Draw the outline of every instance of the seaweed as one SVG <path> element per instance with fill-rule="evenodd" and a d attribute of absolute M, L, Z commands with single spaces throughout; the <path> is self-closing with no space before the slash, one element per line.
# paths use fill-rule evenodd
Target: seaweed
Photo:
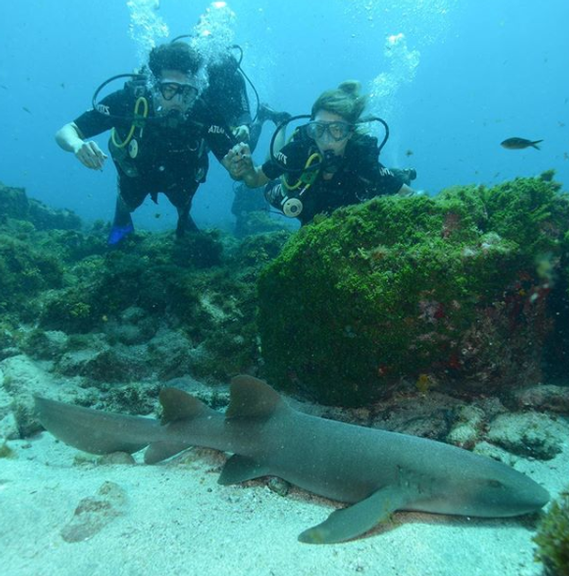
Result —
<path fill-rule="evenodd" d="M 379 197 L 366 203 L 337 210 L 329 218 L 320 218 L 291 238 L 280 255 L 263 270 L 259 283 L 259 324 L 266 375 L 280 388 L 307 395 L 325 404 L 363 405 L 390 394 L 404 377 L 414 382 L 423 374 L 458 394 L 473 389 L 484 392 L 541 377 L 543 345 L 551 331 L 556 312 L 547 306 L 556 288 L 555 277 L 567 278 L 567 229 L 569 225 L 569 200 L 553 182 L 538 178 L 520 178 L 493 188 L 465 186 L 451 188 L 432 198 L 423 196 L 413 198 Z"/>
<path fill-rule="evenodd" d="M 569 489 L 561 493 L 560 497 L 552 502 L 548 512 L 541 518 L 536 535 L 533 539 L 537 546 L 535 559 L 543 564 L 546 576 L 569 576 Z"/>

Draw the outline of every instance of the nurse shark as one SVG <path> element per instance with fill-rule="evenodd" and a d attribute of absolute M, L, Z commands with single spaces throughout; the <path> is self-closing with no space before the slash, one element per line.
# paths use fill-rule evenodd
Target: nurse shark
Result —
<path fill-rule="evenodd" d="M 225 414 L 213 410 L 196 398 L 176 388 L 165 388 L 159 393 L 164 415 L 161 422 L 153 419 L 109 413 L 36 397 L 36 406 L 40 422 L 52 434 L 69 445 L 90 453 L 103 454 L 119 451 L 133 453 L 146 447 L 145 462 L 151 464 L 164 460 L 191 446 L 200 446 L 231 453 L 219 477 L 219 484 L 229 485 L 269 475 L 279 477 L 305 490 L 350 505 L 331 513 L 325 521 L 299 534 L 300 542 L 316 544 L 333 544 L 358 537 L 389 518 L 394 511 L 401 510 L 476 517 L 510 517 L 538 511 L 550 500 L 548 492 L 531 479 L 506 465 L 453 446 L 419 437 L 358 426 L 313 416 L 294 410 L 268 383 L 249 376 L 237 376 L 230 385 L 230 403 Z"/>

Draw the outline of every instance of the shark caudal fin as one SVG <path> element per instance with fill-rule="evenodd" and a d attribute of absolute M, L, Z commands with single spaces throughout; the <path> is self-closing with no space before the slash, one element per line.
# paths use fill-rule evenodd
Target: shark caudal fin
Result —
<path fill-rule="evenodd" d="M 160 424 L 155 420 L 141 417 L 120 415 L 76 406 L 36 396 L 35 403 L 39 422 L 54 436 L 67 444 L 84 451 L 95 454 L 106 454 L 118 451 L 132 453 L 139 451 L 151 442 L 160 432 Z"/>
<path fill-rule="evenodd" d="M 173 388 L 165 388 L 160 391 L 159 399 L 163 409 L 161 422 L 163 426 L 171 425 L 177 422 L 186 421 L 216 413 L 202 402 L 189 394 L 181 390 Z M 187 442 L 168 439 L 166 433 L 165 438 L 151 444 L 145 453 L 144 458 L 146 464 L 154 464 L 173 456 L 193 445 Z"/>

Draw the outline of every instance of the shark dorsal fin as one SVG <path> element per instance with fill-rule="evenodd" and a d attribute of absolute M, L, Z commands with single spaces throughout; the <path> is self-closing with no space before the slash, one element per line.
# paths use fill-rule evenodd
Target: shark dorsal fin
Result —
<path fill-rule="evenodd" d="M 248 375 L 240 375 L 233 378 L 231 382 L 230 393 L 230 403 L 226 412 L 226 419 L 245 418 L 268 418 L 278 409 L 287 407 L 281 396 L 270 386 L 264 381 Z"/>
<path fill-rule="evenodd" d="M 177 421 L 189 419 L 204 415 L 208 413 L 212 410 L 201 401 L 181 390 L 174 388 L 165 388 L 160 391 L 159 399 L 163 409 L 163 413 L 161 421 L 163 425 Z"/>

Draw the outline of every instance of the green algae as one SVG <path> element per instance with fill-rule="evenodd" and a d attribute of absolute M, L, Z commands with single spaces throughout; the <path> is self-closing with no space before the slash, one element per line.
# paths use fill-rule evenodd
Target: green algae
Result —
<path fill-rule="evenodd" d="M 0 205 L 6 206 L 6 214 L 0 222 L 0 311 L 3 315 L 0 335 L 6 355 L 18 354 L 18 347 L 33 358 L 53 361 L 55 370 L 69 376 L 82 375 L 101 386 L 105 380 L 117 384 L 154 376 L 166 379 L 190 374 L 205 379 L 224 380 L 257 364 L 259 355 L 256 322 L 256 281 L 259 270 L 276 254 L 289 235 L 281 232 L 250 237 L 241 243 L 217 231 L 206 231 L 175 240 L 172 233 L 138 233 L 119 249 L 111 250 L 104 245 L 108 227 L 98 222 L 90 230 L 60 229 L 41 229 L 30 220 L 33 204 L 21 189 L 9 189 L 0 187 Z M 43 222 L 65 220 L 66 214 L 44 211 Z M 138 310 L 135 318 L 131 318 L 133 310 Z"/>
<path fill-rule="evenodd" d="M 314 397 L 322 402 L 355 405 L 369 402 L 391 392 L 406 378 L 415 383 L 421 374 L 440 390 L 485 392 L 539 376 L 544 353 L 551 365 L 562 366 L 569 341 L 567 290 L 569 274 L 569 201 L 550 176 L 510 181 L 495 187 L 457 186 L 444 191 L 435 198 L 380 198 L 321 217 L 295 234 L 282 231 L 249 236 L 240 241 L 218 232 L 193 233 L 177 243 L 171 233 L 137 233 L 123 249 L 108 250 L 105 245 L 106 226 L 99 222 L 89 230 L 40 230 L 30 221 L 18 220 L 13 215 L 0 221 L 0 307 L 6 343 L 23 344 L 30 355 L 55 361 L 55 368 L 82 375 L 80 364 L 67 365 L 65 354 L 80 354 L 104 341 L 97 358 L 84 364 L 96 380 L 120 382 L 139 377 L 174 378 L 185 374 L 221 382 L 242 371 L 259 372 L 279 387 Z M 62 331 L 68 339 L 42 338 L 45 331 Z M 123 350 L 128 344 L 140 346 L 139 360 Z M 38 333 L 21 338 L 19 325 Z"/>
<path fill-rule="evenodd" d="M 564 491 L 559 498 L 553 501 L 548 511 L 541 519 L 536 535 L 533 539 L 537 546 L 535 556 L 536 560 L 543 563 L 546 576 L 569 576 L 569 491 Z"/>
<path fill-rule="evenodd" d="M 0 459 L 4 458 L 9 459 L 13 459 L 17 457 L 16 452 L 6 443 L 8 442 L 3 442 L 0 446 Z"/>
<path fill-rule="evenodd" d="M 540 178 L 517 179 L 491 189 L 472 186 L 450 188 L 435 198 L 377 198 L 363 205 L 343 209 L 301 230 L 286 246 L 280 256 L 263 271 L 259 284 L 259 326 L 267 375 L 272 382 L 287 390 L 305 392 L 324 404 L 362 405 L 390 392 L 404 376 L 416 380 L 420 373 L 429 375 L 437 382 L 452 383 L 455 389 L 469 384 L 499 387 L 510 383 L 524 372 L 515 366 L 526 361 L 526 373 L 536 375 L 540 361 L 531 350 L 540 349 L 551 321 L 545 303 L 553 287 L 540 278 L 535 263 L 545 253 L 553 263 L 565 258 L 566 234 L 569 223 L 569 203 L 566 195 L 559 194 L 557 184 Z"/>

